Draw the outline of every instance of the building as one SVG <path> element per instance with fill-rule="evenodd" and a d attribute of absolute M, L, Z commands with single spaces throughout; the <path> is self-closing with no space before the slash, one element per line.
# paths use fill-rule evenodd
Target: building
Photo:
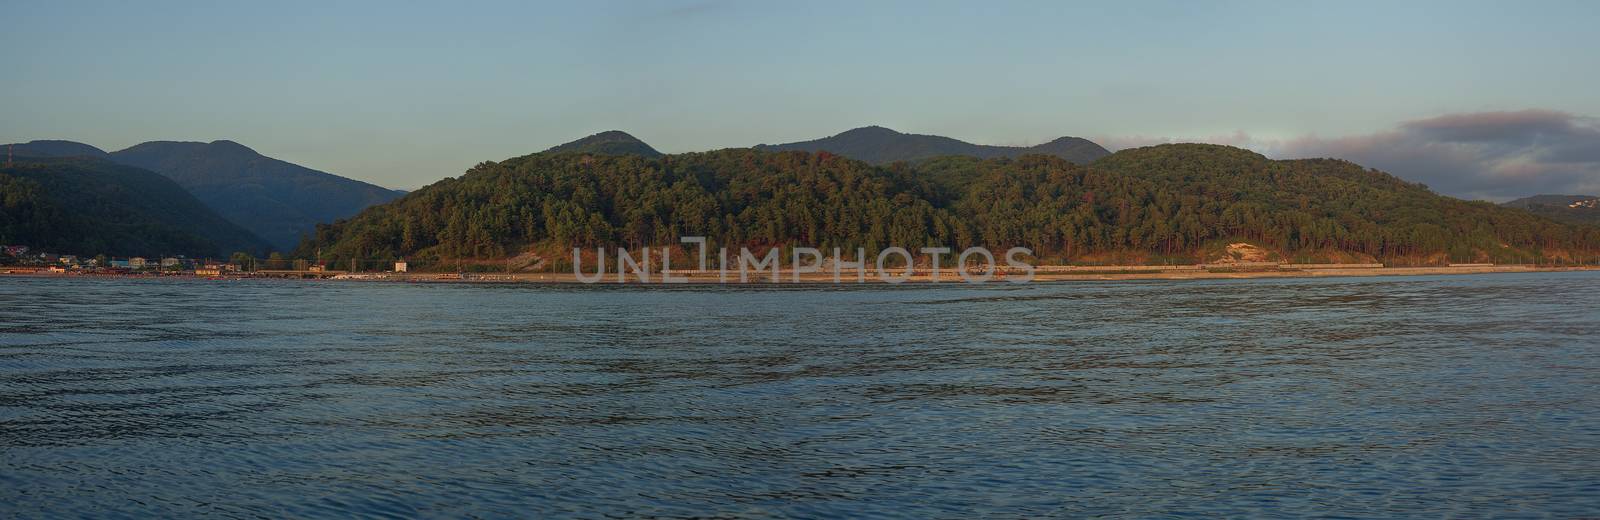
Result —
<path fill-rule="evenodd" d="M 132 269 L 131 261 L 117 260 L 108 260 L 108 267 L 115 269 Z"/>
<path fill-rule="evenodd" d="M 408 265 L 405 260 L 401 260 L 394 263 L 394 272 L 408 272 Z"/>
<path fill-rule="evenodd" d="M 150 264 L 144 257 L 134 257 L 127 260 L 128 267 L 134 269 L 144 269 Z"/>
<path fill-rule="evenodd" d="M 163 269 L 182 266 L 182 262 L 180 259 L 172 257 L 168 257 L 161 259 L 160 264 Z"/>

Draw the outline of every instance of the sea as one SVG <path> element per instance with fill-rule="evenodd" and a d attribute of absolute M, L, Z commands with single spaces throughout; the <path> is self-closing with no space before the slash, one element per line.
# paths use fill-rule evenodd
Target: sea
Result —
<path fill-rule="evenodd" d="M 1413 277 L 896 285 L 568 285 L 38 277 L 0 277 L 0 518 L 867 518 L 1600 517 L 1600 272 Z"/>

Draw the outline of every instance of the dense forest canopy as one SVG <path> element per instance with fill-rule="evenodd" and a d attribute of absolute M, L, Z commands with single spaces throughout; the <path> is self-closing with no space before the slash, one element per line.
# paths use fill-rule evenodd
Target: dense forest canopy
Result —
<path fill-rule="evenodd" d="M 1513 209 L 1443 197 L 1389 175 L 1337 159 L 1275 161 L 1245 150 L 1223 146 L 1186 144 L 1124 150 L 1086 166 L 1044 155 L 991 159 L 953 157 L 878 166 L 830 154 L 736 149 L 662 156 L 544 153 L 479 164 L 460 177 L 444 180 L 341 222 L 322 226 L 296 253 L 345 266 L 349 260 L 384 261 L 404 257 L 423 267 L 451 260 L 504 258 L 535 250 L 555 252 L 568 247 L 670 245 L 683 236 L 707 236 L 715 245 L 867 248 L 941 246 L 1030 247 L 1047 260 L 1074 261 L 1125 253 L 1166 261 L 1200 260 L 1215 243 L 1242 239 L 1293 257 L 1354 255 L 1404 263 L 1460 261 L 1530 261 L 1587 255 L 1600 245 L 1600 228 L 1562 224 Z"/>

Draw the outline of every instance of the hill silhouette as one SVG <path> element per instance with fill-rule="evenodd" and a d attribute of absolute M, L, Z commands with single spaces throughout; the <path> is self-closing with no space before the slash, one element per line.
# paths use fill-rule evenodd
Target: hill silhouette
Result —
<path fill-rule="evenodd" d="M 908 134 L 879 126 L 868 126 L 847 131 L 830 137 L 807 141 L 773 145 L 756 145 L 756 149 L 767 151 L 801 151 L 812 152 L 825 151 L 874 164 L 884 164 L 899 161 L 915 162 L 942 156 L 968 156 L 982 159 L 993 158 L 1014 158 L 1029 154 L 1051 155 L 1079 164 L 1086 164 L 1109 154 L 1103 147 L 1085 139 L 1074 137 L 1062 137 L 1046 143 L 1029 147 L 994 146 L 974 144 L 943 136 Z"/>
<path fill-rule="evenodd" d="M 661 153 L 642 141 L 625 132 L 614 130 L 594 134 L 571 142 L 555 146 L 545 150 L 545 153 L 577 152 L 604 155 L 637 155 L 645 157 L 660 157 Z"/>
<path fill-rule="evenodd" d="M 185 255 L 193 257 L 221 257 L 238 250 L 260 255 L 270 247 L 264 240 L 223 218 L 171 180 L 153 172 L 90 157 L 35 157 L 17 159 L 10 167 L 0 167 L 0 210 L 0 243 L 28 245 L 36 249 L 61 254 L 131 256 Z"/>
<path fill-rule="evenodd" d="M 1502 203 L 1503 206 L 1523 209 L 1535 214 L 1559 221 L 1580 224 L 1600 224 L 1600 196 L 1590 195 L 1537 195 Z"/>
<path fill-rule="evenodd" d="M 405 193 L 308 168 L 266 156 L 233 141 L 221 140 L 208 143 L 161 141 L 147 142 L 109 154 L 112 160 L 158 172 L 175 181 L 223 216 L 268 240 L 279 250 L 289 250 L 318 223 L 329 222 L 348 217 L 371 205 L 389 201 Z"/>
<path fill-rule="evenodd" d="M 156 172 L 176 182 L 217 213 L 268 241 L 278 250 L 289 251 L 318 224 L 348 217 L 371 205 L 391 200 L 405 193 L 308 168 L 262 155 L 234 141 L 193 142 L 151 141 L 110 153 L 88 144 L 62 140 L 36 140 L 5 147 L 17 157 L 88 157 L 104 159 Z"/>

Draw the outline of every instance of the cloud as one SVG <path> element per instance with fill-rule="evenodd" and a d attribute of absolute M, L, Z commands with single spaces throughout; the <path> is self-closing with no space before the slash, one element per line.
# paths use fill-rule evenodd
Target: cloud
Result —
<path fill-rule="evenodd" d="M 1600 194 L 1600 126 L 1595 119 L 1550 110 L 1526 110 L 1522 111 L 1453 114 L 1402 123 L 1393 130 L 1372 134 L 1329 139 L 1310 137 L 1288 140 L 1273 147 L 1270 155 L 1281 158 L 1336 157 L 1388 172 L 1405 179 L 1426 184 L 1436 191 L 1457 197 L 1501 200 L 1537 194 Z"/>
<path fill-rule="evenodd" d="M 1503 112 L 1460 113 L 1404 122 L 1389 130 L 1369 134 L 1330 138 L 1311 136 L 1282 140 L 1255 138 L 1242 131 L 1229 135 L 1198 139 L 1139 137 L 1105 137 L 1109 149 L 1173 142 L 1203 142 L 1239 146 L 1279 159 L 1332 157 L 1342 159 L 1384 171 L 1413 182 L 1422 182 L 1438 193 L 1464 198 L 1501 201 L 1537 194 L 1600 194 L 1600 120 L 1552 110 L 1526 110 Z"/>

